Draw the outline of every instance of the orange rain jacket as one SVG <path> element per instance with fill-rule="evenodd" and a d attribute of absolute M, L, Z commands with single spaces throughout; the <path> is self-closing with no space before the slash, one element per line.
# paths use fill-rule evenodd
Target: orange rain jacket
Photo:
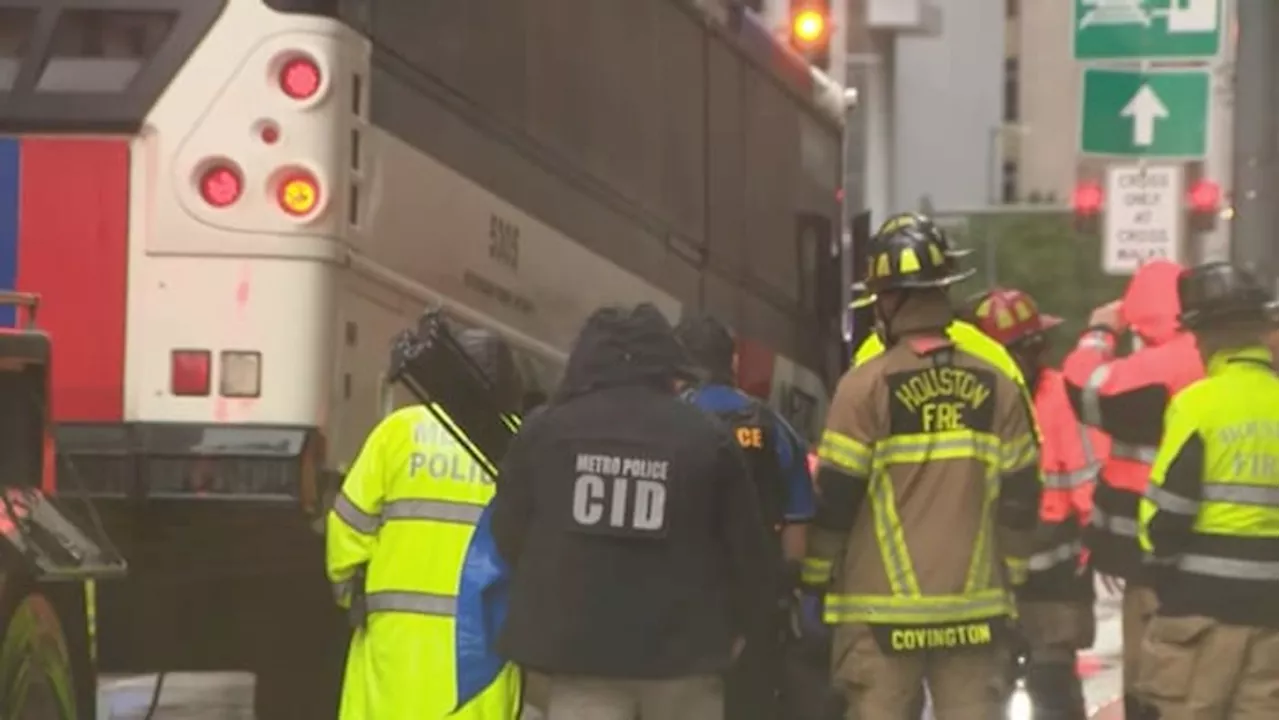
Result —
<path fill-rule="evenodd" d="M 1143 347 L 1127 357 L 1115 358 L 1116 335 L 1108 328 L 1088 328 L 1062 364 L 1070 402 L 1081 422 L 1105 432 L 1112 441 L 1094 494 L 1092 519 L 1085 537 L 1095 568 L 1103 573 L 1141 581 L 1142 560 L 1137 538 L 1137 506 L 1146 488 L 1150 467 L 1162 434 L 1163 415 L 1168 402 L 1179 390 L 1204 376 L 1204 367 L 1193 336 L 1178 326 L 1177 278 L 1183 268 L 1173 262 L 1157 261 L 1141 266 L 1134 276 L 1122 300 L 1121 316 L 1143 342 Z"/>
<path fill-rule="evenodd" d="M 1091 519 L 1095 481 L 1108 450 L 1109 440 L 1104 434 L 1079 422 L 1070 402 L 1064 377 L 1059 370 L 1042 369 L 1035 385 L 1034 400 L 1035 414 L 1042 433 L 1041 462 L 1044 484 L 1041 498 L 1037 550 L 1028 561 L 1028 582 L 1018 590 L 1020 599 L 1032 601 L 1055 601 L 1088 600 L 1093 597 L 1092 574 L 1087 572 L 1088 556 L 1083 544 L 1084 531 Z"/>

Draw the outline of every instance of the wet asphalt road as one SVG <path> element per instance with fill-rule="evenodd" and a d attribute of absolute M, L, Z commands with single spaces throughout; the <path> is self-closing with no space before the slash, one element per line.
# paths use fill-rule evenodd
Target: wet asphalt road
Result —
<path fill-rule="evenodd" d="M 246 673 L 208 673 L 198 674 L 178 673 L 167 676 L 154 720 L 253 720 L 252 704 L 253 676 Z M 1115 704 L 1121 692 L 1119 598 L 1107 598 L 1099 588 L 1097 643 L 1084 662 L 1086 677 L 1086 694 L 1095 720 L 1118 720 L 1122 717 Z M 155 675 L 121 677 L 104 677 L 100 683 L 99 720 L 143 720 L 154 689 Z M 1009 720 L 1030 720 L 1029 711 L 1015 698 Z"/>

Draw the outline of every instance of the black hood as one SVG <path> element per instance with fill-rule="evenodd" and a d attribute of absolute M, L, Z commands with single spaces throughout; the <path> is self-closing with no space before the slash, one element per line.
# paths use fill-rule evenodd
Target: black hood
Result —
<path fill-rule="evenodd" d="M 690 376 L 690 364 L 683 350 L 675 338 L 671 325 L 656 307 L 649 303 L 643 303 L 633 308 L 607 307 L 595 311 L 587 320 L 577 338 L 568 360 L 564 376 L 555 399 L 561 401 L 599 389 L 628 385 L 668 386 L 673 379 Z"/>

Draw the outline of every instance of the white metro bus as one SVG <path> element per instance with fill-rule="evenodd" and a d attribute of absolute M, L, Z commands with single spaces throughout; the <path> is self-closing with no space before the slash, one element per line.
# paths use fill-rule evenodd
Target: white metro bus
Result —
<path fill-rule="evenodd" d="M 704 17 L 691 0 L 483 0 L 447 3 L 418 0 L 0 0 L 0 286 L 41 294 L 41 322 L 54 339 L 53 406 L 58 451 L 83 482 L 60 481 L 61 492 L 89 491 L 131 567 L 128 579 L 98 585 L 94 627 L 80 618 L 81 598 L 57 602 L 73 649 L 95 642 L 101 671 L 248 669 L 258 673 L 257 709 L 261 718 L 331 717 L 345 645 L 344 620 L 333 607 L 321 568 L 320 517 L 344 470 L 391 399 L 384 378 L 390 338 L 430 304 L 444 304 L 463 322 L 494 328 L 516 345 L 529 387 L 546 394 L 583 318 L 601 304 L 652 301 L 676 320 L 683 308 L 704 308 L 728 321 L 738 334 L 743 387 L 774 402 L 802 431 L 814 432 L 839 363 L 839 262 L 830 253 L 837 227 L 841 112 L 838 93 L 736 8 Z M 0 613 L 21 599 L 0 597 Z"/>

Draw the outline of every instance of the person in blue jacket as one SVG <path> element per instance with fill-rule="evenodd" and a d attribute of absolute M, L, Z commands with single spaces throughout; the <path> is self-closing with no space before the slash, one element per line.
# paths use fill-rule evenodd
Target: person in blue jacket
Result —
<path fill-rule="evenodd" d="M 787 620 L 792 598 L 799 583 L 800 564 L 805 554 L 805 526 L 815 513 L 816 499 L 808 465 L 805 443 L 785 420 L 762 401 L 748 395 L 736 387 L 737 354 L 733 337 L 726 325 L 707 315 L 690 315 L 682 319 L 675 331 L 699 375 L 699 382 L 684 389 L 684 399 L 714 415 L 731 429 L 748 462 L 765 520 L 764 531 L 769 534 L 777 564 L 776 589 L 778 609 L 769 625 L 748 636 L 743 653 L 728 675 L 726 689 L 726 717 L 738 720 L 773 720 L 796 717 L 792 707 L 783 712 L 779 700 L 783 682 L 783 642 L 790 625 Z"/>

